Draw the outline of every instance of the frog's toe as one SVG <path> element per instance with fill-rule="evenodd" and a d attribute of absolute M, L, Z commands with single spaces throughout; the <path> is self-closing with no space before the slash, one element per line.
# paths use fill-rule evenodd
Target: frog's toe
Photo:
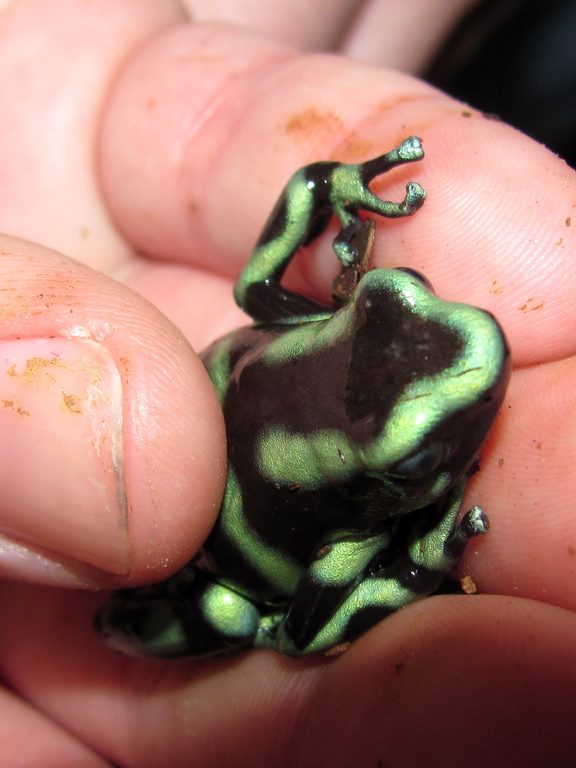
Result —
<path fill-rule="evenodd" d="M 401 160 L 405 162 L 409 162 L 420 159 L 424 156 L 424 152 L 422 148 L 422 142 L 420 138 L 415 136 L 409 136 L 398 146 L 398 155 Z"/>
<path fill-rule="evenodd" d="M 467 544 L 472 538 L 487 533 L 490 527 L 489 519 L 482 509 L 482 508 L 475 504 L 463 517 L 454 530 L 452 534 L 447 540 L 444 547 L 444 551 L 446 555 L 455 561 L 461 556 Z"/>
<path fill-rule="evenodd" d="M 416 182 L 409 182 L 406 186 L 406 192 L 403 206 L 403 210 L 406 215 L 411 215 L 421 208 L 424 203 L 426 196 L 425 190 Z"/>

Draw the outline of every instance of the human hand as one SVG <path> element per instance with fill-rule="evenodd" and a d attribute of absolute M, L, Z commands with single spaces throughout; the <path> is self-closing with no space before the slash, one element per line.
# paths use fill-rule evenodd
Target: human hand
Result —
<path fill-rule="evenodd" d="M 2 242 L 2 327 L 10 361 L 22 338 L 39 340 L 32 353 L 24 347 L 17 367 L 5 366 L 3 386 L 4 495 L 0 512 L 5 537 L 0 564 L 5 576 L 38 583 L 3 582 L 0 664 L 7 687 L 2 696 L 2 764 L 102 766 L 106 759 L 125 766 L 234 765 L 435 765 L 570 764 L 574 743 L 570 703 L 575 676 L 572 517 L 574 442 L 569 418 L 574 364 L 573 172 L 542 148 L 507 127 L 481 116 L 406 76 L 337 59 L 310 58 L 236 30 L 187 25 L 176 3 L 101 1 L 97 6 L 60 3 L 58 18 L 33 20 L 8 15 L 4 65 L 9 73 L 0 146 L 6 191 L 0 228 L 64 252 L 65 257 L 7 236 Z M 197 349 L 243 320 L 231 299 L 231 285 L 279 191 L 292 170 L 314 159 L 362 160 L 388 148 L 409 132 L 424 136 L 427 159 L 409 172 L 429 191 L 425 207 L 411 221 L 382 223 L 374 257 L 379 264 L 412 266 L 427 275 L 440 295 L 494 311 L 508 334 L 516 369 L 506 403 L 466 497 L 483 505 L 491 517 L 491 533 L 469 549 L 463 565 L 484 596 L 432 598 L 388 618 L 338 659 L 296 661 L 257 651 L 210 663 L 164 663 L 121 658 L 105 648 L 91 627 L 101 596 L 55 588 L 54 584 L 129 585 L 173 571 L 194 553 L 214 520 L 224 479 L 224 438 L 218 408 L 201 366 L 181 336 L 155 309 L 123 286 L 131 286 L 167 314 Z M 300 288 L 325 295 L 335 263 L 327 237 L 292 276 Z M 405 174 L 384 180 L 389 198 L 401 197 Z M 79 410 L 94 416 L 104 427 L 74 425 Z M 22 13 L 46 14 L 47 3 L 18 3 Z M 23 40 L 42 53 L 42 82 Z M 124 445 L 123 456 L 105 447 L 113 436 Z M 13 371 L 23 378 L 16 402 Z M 68 351 L 76 367 L 61 372 Z M 27 364 L 36 359 L 58 361 L 50 366 Z"/>

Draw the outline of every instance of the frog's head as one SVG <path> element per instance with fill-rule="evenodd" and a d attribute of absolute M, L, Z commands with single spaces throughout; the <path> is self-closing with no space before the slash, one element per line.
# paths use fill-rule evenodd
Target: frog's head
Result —
<path fill-rule="evenodd" d="M 344 401 L 348 425 L 348 434 L 357 469 L 363 476 L 374 479 L 389 502 L 387 506 L 393 514 L 425 505 L 444 494 L 472 465 L 502 403 L 509 376 L 510 365 L 507 344 L 499 325 L 490 313 L 470 306 L 443 301 L 436 296 L 427 281 L 411 270 L 374 269 L 362 278 L 349 305 L 334 318 L 349 339 L 350 356 Z"/>

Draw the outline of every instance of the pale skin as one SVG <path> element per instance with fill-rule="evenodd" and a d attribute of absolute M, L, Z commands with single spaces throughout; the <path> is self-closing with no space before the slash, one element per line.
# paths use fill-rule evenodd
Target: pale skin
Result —
<path fill-rule="evenodd" d="M 314 37 L 310 30 L 318 8 L 304 3 L 298 26 L 282 2 L 246 3 L 245 26 L 265 32 L 260 38 L 239 29 L 190 24 L 185 5 L 169 0 L 48 0 L 5 1 L 0 19 L 1 82 L 0 165 L 2 172 L 0 291 L 2 438 L 0 517 L 1 624 L 0 767 L 16 765 L 153 766 L 342 766 L 571 765 L 574 756 L 573 695 L 576 683 L 576 519 L 574 512 L 576 333 L 576 179 L 573 171 L 542 147 L 502 124 L 489 120 L 407 75 L 342 59 L 312 57 L 280 43 L 321 50 L 344 38 L 342 53 L 351 54 L 373 45 L 374 23 L 349 25 L 353 2 L 329 2 Z M 285 180 L 297 167 L 320 158 L 358 162 L 388 149 L 410 133 L 423 136 L 426 161 L 398 171 L 374 190 L 400 200 L 405 182 L 414 178 L 429 191 L 425 207 L 409 220 L 378 223 L 375 263 L 411 266 L 427 275 L 440 296 L 488 308 L 498 317 L 510 341 L 515 369 L 505 405 L 465 500 L 485 506 L 493 527 L 488 535 L 468 548 L 460 571 L 472 577 L 483 596 L 432 598 L 388 618 L 337 659 L 288 660 L 268 652 L 250 652 L 225 661 L 170 663 L 124 659 L 106 648 L 92 630 L 92 616 L 104 597 L 89 591 L 158 580 L 182 565 L 199 548 L 217 513 L 225 470 L 224 430 L 215 397 L 194 351 L 246 319 L 233 304 L 231 286 Z M 328 237 L 297 263 L 291 278 L 299 289 L 325 296 L 335 267 Z M 102 431 L 70 427 L 63 417 L 86 414 L 94 390 Z M 438 21 L 439 9 L 426 4 L 411 47 L 428 28 L 423 15 Z M 404 67 L 402 56 L 383 44 L 380 63 Z M 209 4 L 225 19 L 240 23 L 227 4 Z M 406 35 L 406 19 L 395 19 L 398 35 Z M 380 2 L 363 6 L 376 15 Z"/>

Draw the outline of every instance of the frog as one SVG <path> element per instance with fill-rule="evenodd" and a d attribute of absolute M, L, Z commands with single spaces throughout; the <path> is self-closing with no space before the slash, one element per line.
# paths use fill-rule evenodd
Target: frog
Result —
<path fill-rule="evenodd" d="M 290 657 L 337 654 L 394 612 L 443 589 L 471 539 L 488 532 L 489 519 L 478 504 L 461 514 L 464 493 L 504 397 L 510 373 L 510 352 L 501 326 L 489 311 L 439 298 L 426 278 L 411 268 L 368 267 L 376 223 L 370 212 L 385 220 L 410 216 L 420 209 L 427 194 L 417 182 L 408 182 L 401 202 L 382 200 L 368 186 L 379 175 L 425 157 L 420 137 L 410 136 L 393 149 L 365 163 L 317 162 L 299 169 L 288 181 L 235 285 L 234 297 L 253 322 L 216 341 L 201 355 L 222 406 L 227 432 L 228 471 L 218 518 L 201 551 L 175 575 L 158 584 L 117 591 L 96 617 L 98 630 L 115 649 L 128 654 L 167 658 L 211 658 L 249 649 L 269 649 Z M 352 280 L 330 300 L 320 300 L 284 286 L 283 277 L 293 258 L 325 233 L 333 218 L 341 225 L 332 245 L 342 275 L 354 271 Z"/>

